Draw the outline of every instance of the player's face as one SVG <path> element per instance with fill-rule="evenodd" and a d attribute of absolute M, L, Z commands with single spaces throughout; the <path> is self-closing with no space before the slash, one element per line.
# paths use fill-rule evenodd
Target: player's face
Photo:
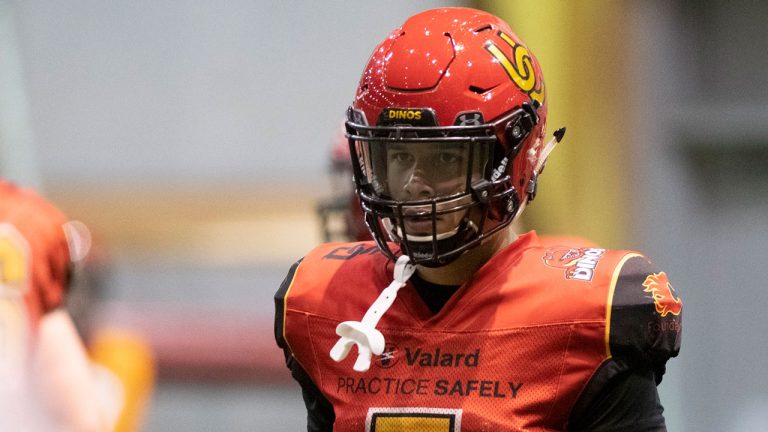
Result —
<path fill-rule="evenodd" d="M 419 201 L 451 196 L 466 191 L 469 166 L 469 143 L 431 143 L 427 144 L 395 143 L 387 146 L 386 153 L 386 186 L 389 196 L 398 201 Z M 407 218 L 405 222 L 407 233 L 415 235 L 432 235 L 432 222 L 431 213 L 422 218 Z M 458 226 L 464 212 L 454 212 L 440 215 L 438 210 L 436 225 L 438 234 L 450 231 Z M 412 214 L 418 214 L 418 210 L 410 209 Z M 405 208 L 406 215 L 409 215 L 409 209 Z M 422 206 L 422 213 L 426 209 Z"/>

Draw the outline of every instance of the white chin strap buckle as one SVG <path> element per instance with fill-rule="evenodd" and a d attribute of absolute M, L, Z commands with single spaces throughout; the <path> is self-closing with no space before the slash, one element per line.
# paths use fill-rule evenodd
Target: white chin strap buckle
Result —
<path fill-rule="evenodd" d="M 346 321 L 339 324 L 335 329 L 340 338 L 331 350 L 330 355 L 334 361 L 339 362 L 345 359 L 349 353 L 353 345 L 358 345 L 358 357 L 353 367 L 354 371 L 365 372 L 370 368 L 372 354 L 381 355 L 384 349 L 385 343 L 384 337 L 380 331 L 375 328 L 380 319 L 393 303 L 396 297 L 398 290 L 404 286 L 415 270 L 415 266 L 411 264 L 408 256 L 401 256 L 396 262 L 394 270 L 394 280 L 388 287 L 384 289 L 376 300 L 369 308 L 361 321 Z"/>

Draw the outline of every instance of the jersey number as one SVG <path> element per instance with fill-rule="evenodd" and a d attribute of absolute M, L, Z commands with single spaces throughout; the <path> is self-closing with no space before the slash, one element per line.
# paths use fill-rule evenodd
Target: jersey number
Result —
<path fill-rule="evenodd" d="M 422 407 L 383 407 L 381 408 L 369 408 L 366 423 L 366 432 L 399 432 L 408 431 L 431 432 L 461 432 L 461 409 L 434 408 Z"/>

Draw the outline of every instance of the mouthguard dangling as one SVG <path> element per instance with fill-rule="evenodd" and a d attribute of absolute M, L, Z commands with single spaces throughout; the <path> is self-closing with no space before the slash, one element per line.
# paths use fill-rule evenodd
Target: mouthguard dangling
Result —
<path fill-rule="evenodd" d="M 339 324 L 336 328 L 336 332 L 340 337 L 330 352 L 330 356 L 334 361 L 339 362 L 346 358 L 354 344 L 358 346 L 358 356 L 353 368 L 357 372 L 366 372 L 370 367 L 372 354 L 381 355 L 385 346 L 384 336 L 375 327 L 383 315 L 392 305 L 400 288 L 404 286 L 415 270 L 415 266 L 411 264 L 409 256 L 400 256 L 395 264 L 394 273 L 394 279 L 390 285 L 384 289 L 374 303 L 368 309 L 361 321 L 346 321 Z"/>

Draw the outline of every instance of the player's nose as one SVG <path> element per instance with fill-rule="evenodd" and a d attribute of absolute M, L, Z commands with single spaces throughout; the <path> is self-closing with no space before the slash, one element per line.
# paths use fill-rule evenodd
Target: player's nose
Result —
<path fill-rule="evenodd" d="M 427 199 L 435 197 L 435 191 L 431 182 L 425 172 L 417 168 L 412 173 L 405 185 L 405 191 L 409 199 Z"/>

